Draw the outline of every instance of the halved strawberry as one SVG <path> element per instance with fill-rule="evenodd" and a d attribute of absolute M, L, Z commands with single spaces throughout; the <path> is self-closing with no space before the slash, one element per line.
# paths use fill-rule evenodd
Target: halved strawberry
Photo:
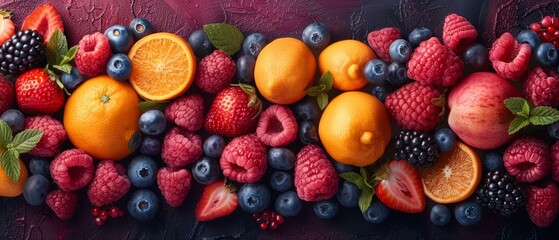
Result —
<path fill-rule="evenodd" d="M 238 206 L 237 196 L 235 192 L 231 189 L 231 186 L 227 186 L 223 180 L 218 180 L 211 184 L 206 187 L 198 204 L 195 211 L 195 216 L 198 221 L 208 221 L 213 219 L 231 214 Z"/>
<path fill-rule="evenodd" d="M 13 21 L 9 18 L 11 18 L 12 12 L 10 11 L 0 10 L 0 45 L 1 45 L 13 36 L 15 32 L 15 27 Z"/>
<path fill-rule="evenodd" d="M 51 3 L 45 3 L 47 4 L 40 5 L 29 14 L 24 21 L 21 30 L 31 29 L 36 30 L 42 35 L 45 40 L 45 44 L 49 40 L 51 36 L 56 30 L 58 27 L 64 33 L 64 27 L 60 15 Z"/>
<path fill-rule="evenodd" d="M 403 160 L 393 160 L 388 165 L 388 169 L 383 169 L 387 172 L 382 173 L 384 179 L 379 182 L 375 189 L 375 193 L 380 200 L 390 208 L 404 212 L 413 213 L 418 213 L 423 211 L 425 207 L 425 197 L 421 178 L 418 169 Z"/>

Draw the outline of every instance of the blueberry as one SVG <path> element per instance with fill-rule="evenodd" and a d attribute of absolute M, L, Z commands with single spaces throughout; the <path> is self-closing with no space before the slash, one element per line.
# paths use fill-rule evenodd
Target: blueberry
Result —
<path fill-rule="evenodd" d="M 364 218 L 367 222 L 376 224 L 384 222 L 388 217 L 390 213 L 390 209 L 384 204 L 378 200 L 376 199 L 371 202 L 371 203 L 369 207 L 362 214 Z"/>
<path fill-rule="evenodd" d="M 116 80 L 123 81 L 125 81 L 129 79 L 132 69 L 132 64 L 130 60 L 127 55 L 119 53 L 120 54 L 115 54 L 111 57 L 107 63 L 106 70 L 108 75 L 112 78 Z"/>
<path fill-rule="evenodd" d="M 348 165 L 334 161 L 334 166 L 337 172 L 340 173 L 348 172 L 352 172 L 356 170 L 356 167 L 351 165 Z"/>
<path fill-rule="evenodd" d="M 294 107 L 294 113 L 297 120 L 302 121 L 309 121 L 313 122 L 320 119 L 321 113 L 322 112 L 318 105 L 318 103 L 316 99 L 312 97 L 307 96 L 300 101 L 295 104 Z"/>
<path fill-rule="evenodd" d="M 343 182 L 338 190 L 336 194 L 336 196 L 338 200 L 341 205 L 347 208 L 351 208 L 359 206 L 358 205 L 359 196 L 361 191 L 357 186 L 349 182 L 345 181 L 343 181 Z"/>
<path fill-rule="evenodd" d="M 133 34 L 136 40 L 138 40 L 144 37 L 153 33 L 154 29 L 151 22 L 149 20 L 139 17 L 141 18 L 136 18 L 131 21 L 129 27 L 129 28 Z"/>
<path fill-rule="evenodd" d="M 364 69 L 364 74 L 366 78 L 370 84 L 379 86 L 384 84 L 388 75 L 388 71 L 386 63 L 379 59 L 373 59 L 369 61 L 368 61 Z"/>
<path fill-rule="evenodd" d="M 429 38 L 433 37 L 433 34 L 431 30 L 425 27 L 418 27 L 420 28 L 416 28 L 409 34 L 408 39 L 412 46 L 416 47 L 417 46 L 422 42 L 429 39 Z"/>
<path fill-rule="evenodd" d="M 302 121 L 299 126 L 299 137 L 300 141 L 304 144 L 311 144 L 319 141 L 319 139 L 316 127 L 312 122 L 308 121 Z"/>
<path fill-rule="evenodd" d="M 165 130 L 167 122 L 166 121 L 165 115 L 159 110 L 148 110 L 141 115 L 139 121 L 139 126 L 142 133 L 154 136 L 162 134 Z"/>
<path fill-rule="evenodd" d="M 316 215 L 318 217 L 321 219 L 331 219 L 335 217 L 338 212 L 339 208 L 339 203 L 334 200 L 324 200 L 322 201 L 316 202 L 313 204 L 313 208 Z"/>
<path fill-rule="evenodd" d="M 408 61 L 411 57 L 411 55 L 413 52 L 412 48 L 410 43 L 404 39 L 398 39 L 394 41 L 390 44 L 389 50 L 389 54 L 394 61 L 400 63 L 404 63 Z"/>
<path fill-rule="evenodd" d="M 260 212 L 264 210 L 269 206 L 271 198 L 271 193 L 269 189 L 263 184 L 259 183 L 248 183 L 241 186 L 237 195 L 238 197 L 238 204 L 241 209 L 246 212 L 251 213 L 256 213 Z"/>
<path fill-rule="evenodd" d="M 462 58 L 465 64 L 470 66 L 475 70 L 484 70 L 488 67 L 489 63 L 488 55 L 488 51 L 486 47 L 478 43 L 477 43 L 467 47 L 462 56 Z"/>
<path fill-rule="evenodd" d="M 284 171 L 277 171 L 273 172 L 270 178 L 270 187 L 273 189 L 278 192 L 284 192 L 290 189 L 293 185 L 293 175 L 288 173 Z"/>
<path fill-rule="evenodd" d="M 206 33 L 203 29 L 198 29 L 200 30 L 195 31 L 189 36 L 188 41 L 188 42 L 196 56 L 199 58 L 203 58 L 211 53 L 216 49 L 210 41 Z"/>
<path fill-rule="evenodd" d="M 129 164 L 127 174 L 131 182 L 135 187 L 142 188 L 146 188 L 152 186 L 156 181 L 156 176 L 158 168 L 153 158 L 145 155 L 140 155 L 133 158 Z"/>
<path fill-rule="evenodd" d="M 481 220 L 482 216 L 482 209 L 480 205 L 478 203 L 474 202 L 462 202 L 457 205 L 454 212 L 456 220 L 458 221 L 458 223 L 464 226 L 471 226 L 475 224 Z"/>
<path fill-rule="evenodd" d="M 134 192 L 128 202 L 127 207 L 129 214 L 133 217 L 139 220 L 144 221 L 148 221 L 154 218 L 158 211 L 159 207 L 159 200 L 156 194 L 149 190 L 141 189 Z"/>
<path fill-rule="evenodd" d="M 504 166 L 502 155 L 497 152 L 491 151 L 493 152 L 487 152 L 483 161 L 483 164 L 485 168 L 489 171 L 493 171 L 498 170 L 503 168 Z"/>
<path fill-rule="evenodd" d="M 549 135 L 556 140 L 559 140 L 559 121 L 554 123 L 553 123 L 547 126 L 548 133 Z"/>
<path fill-rule="evenodd" d="M 537 33 L 531 30 L 521 30 L 516 36 L 516 40 L 520 43 L 526 43 L 530 45 L 531 46 L 532 52 L 535 52 L 538 46 L 541 42 L 540 38 Z"/>
<path fill-rule="evenodd" d="M 0 119 L 4 121 L 11 129 L 14 134 L 19 132 L 23 130 L 25 125 L 25 118 L 22 112 L 16 109 L 7 109 L 0 117 Z"/>
<path fill-rule="evenodd" d="M 73 89 L 84 80 L 83 76 L 76 67 L 72 67 L 71 71 L 72 72 L 68 73 L 63 72 L 60 79 L 65 88 L 70 90 Z"/>
<path fill-rule="evenodd" d="M 407 70 L 408 70 L 405 64 L 401 63 L 393 62 L 388 67 L 388 76 L 387 80 L 390 85 L 396 88 L 399 88 L 409 82 L 409 80 L 407 76 Z"/>
<path fill-rule="evenodd" d="M 296 159 L 296 156 L 290 149 L 278 147 L 273 147 L 268 150 L 268 152 L 267 157 L 269 166 L 272 168 L 280 170 L 290 170 L 294 167 Z"/>
<path fill-rule="evenodd" d="M 371 94 L 374 96 L 383 103 L 384 103 L 387 96 L 389 94 L 392 92 L 392 87 L 388 85 L 382 85 L 378 86 L 374 86 L 371 91 Z"/>
<path fill-rule="evenodd" d="M 439 204 L 437 204 L 432 207 L 430 214 L 430 219 L 432 223 L 439 226 L 443 226 L 447 224 L 450 221 L 451 217 L 450 211 L 445 205 Z"/>
<path fill-rule="evenodd" d="M 195 180 L 202 184 L 209 184 L 215 181 L 219 177 L 220 173 L 220 169 L 219 162 L 208 157 L 202 157 L 193 165 L 192 170 L 192 174 Z"/>
<path fill-rule="evenodd" d="M 114 25 L 105 30 L 104 35 L 106 36 L 111 47 L 112 53 L 122 53 L 127 54 L 134 42 L 134 36 L 126 26 L 120 25 Z"/>
<path fill-rule="evenodd" d="M 558 50 L 553 44 L 546 42 L 545 43 L 541 43 L 537 48 L 536 53 L 536 61 L 541 65 L 544 67 L 552 67 L 558 64 L 559 60 Z"/>
<path fill-rule="evenodd" d="M 264 48 L 267 43 L 267 42 L 263 34 L 257 33 L 252 33 L 245 38 L 242 46 L 244 54 L 247 55 L 254 57 L 256 59 L 261 50 Z"/>
<path fill-rule="evenodd" d="M 162 145 L 161 141 L 157 138 L 150 136 L 145 136 L 143 137 L 142 142 L 140 146 L 140 153 L 145 155 L 152 156 L 156 156 L 160 154 L 161 153 Z"/>
<path fill-rule="evenodd" d="M 37 206 L 43 204 L 49 191 L 50 183 L 48 179 L 44 176 L 40 174 L 34 174 L 25 181 L 23 195 L 27 203 Z"/>
<path fill-rule="evenodd" d="M 324 24 L 316 22 L 318 23 L 312 23 L 307 26 L 303 31 L 302 35 L 302 39 L 309 48 L 317 49 L 319 50 L 325 48 L 330 42 L 331 37 L 330 32 Z"/>
<path fill-rule="evenodd" d="M 47 178 L 51 177 L 50 172 L 50 163 L 52 162 L 45 158 L 38 157 L 34 157 L 30 160 L 29 165 L 29 169 L 32 174 L 39 174 L 44 176 Z"/>
<path fill-rule="evenodd" d="M 223 137 L 219 135 L 212 135 L 206 139 L 203 144 L 203 150 L 205 155 L 212 158 L 216 158 L 220 157 L 222 153 L 225 146 L 225 141 Z"/>
<path fill-rule="evenodd" d="M 285 217 L 292 217 L 297 215 L 301 212 L 303 205 L 303 201 L 300 199 L 295 191 L 290 190 L 290 191 L 285 192 L 278 195 L 276 199 L 275 206 L 275 210 L 281 215 Z"/>
<path fill-rule="evenodd" d="M 449 128 L 441 128 L 436 131 L 434 135 L 435 136 L 435 140 L 441 152 L 445 152 L 449 151 L 453 149 L 456 143 L 456 136 L 454 132 Z"/>
<path fill-rule="evenodd" d="M 242 83 L 246 83 L 249 84 L 254 82 L 254 74 L 255 62 L 256 62 L 255 58 L 249 55 L 244 55 L 238 58 L 236 65 L 236 72 L 238 80 Z"/>

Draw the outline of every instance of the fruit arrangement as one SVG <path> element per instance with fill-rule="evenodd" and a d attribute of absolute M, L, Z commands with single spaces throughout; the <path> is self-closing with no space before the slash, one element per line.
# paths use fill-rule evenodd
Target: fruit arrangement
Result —
<path fill-rule="evenodd" d="M 90 204 L 92 218 L 99 227 L 127 214 L 141 221 L 152 221 L 164 205 L 179 209 L 188 197 L 199 198 L 188 193 L 194 184 L 204 187 L 195 209 L 195 220 L 210 221 L 241 211 L 252 216 L 262 230 L 273 229 L 301 213 L 306 206 L 311 206 L 318 219 L 333 219 L 341 208 L 362 212 L 364 221 L 375 224 L 387 220 L 391 211 L 418 214 L 428 212 L 433 225 L 444 226 L 454 217 L 460 225 L 471 226 L 482 220 L 482 213 L 509 216 L 525 210 L 536 227 L 550 227 L 559 213 L 559 62 L 557 33 L 559 28 L 557 17 L 548 16 L 515 35 L 504 33 L 489 48 L 477 43 L 477 30 L 462 16 L 450 13 L 442 24 L 442 40 L 435 37 L 430 29 L 418 27 L 406 37 L 398 28 L 391 27 L 370 31 L 366 43 L 351 39 L 333 41 L 327 25 L 312 22 L 304 29 L 300 39 L 287 37 L 272 40 L 259 33 L 245 35 L 234 26 L 226 23 L 209 23 L 185 39 L 172 33 L 160 32 L 145 18 L 134 18 L 128 26 L 117 25 L 83 36 L 77 46 L 68 46 L 61 17 L 51 4 L 45 3 L 26 16 L 19 31 L 10 19 L 11 11 L 0 12 L 4 19 L 0 42 L 0 197 L 22 196 L 29 205 L 46 205 L 62 220 L 72 219 L 79 202 Z M 437 204 L 426 210 L 429 201 Z"/>

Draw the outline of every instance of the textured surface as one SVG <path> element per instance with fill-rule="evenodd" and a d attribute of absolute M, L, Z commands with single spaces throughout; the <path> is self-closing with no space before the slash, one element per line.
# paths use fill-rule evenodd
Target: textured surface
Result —
<path fill-rule="evenodd" d="M 449 12 L 455 12 L 467 18 L 479 30 L 478 37 L 488 47 L 491 41 L 506 31 L 516 32 L 519 27 L 527 27 L 529 23 L 545 15 L 559 12 L 559 3 L 555 0 L 478 0 L 474 1 L 410 0 L 341 1 L 327 0 L 273 0 L 265 1 L 243 0 L 163 0 L 52 0 L 53 5 L 60 11 L 72 44 L 76 44 L 82 35 L 100 31 L 115 23 L 127 23 L 136 16 L 148 16 L 158 30 L 173 32 L 185 37 L 205 23 L 225 21 L 237 25 L 245 32 L 262 32 L 269 40 L 281 36 L 299 36 L 306 25 L 314 21 L 324 22 L 333 30 L 333 39 L 352 38 L 364 41 L 369 31 L 390 26 L 400 27 L 405 37 L 415 26 L 425 26 L 431 28 L 437 37 L 441 37 L 444 18 Z M 129 217 L 109 221 L 102 227 L 96 227 L 90 212 L 91 208 L 83 191 L 79 193 L 79 202 L 76 214 L 70 221 L 60 221 L 46 205 L 36 207 L 25 204 L 23 198 L 0 198 L 0 239 L 208 239 L 414 239 L 556 239 L 559 233 L 559 220 L 545 230 L 535 228 L 525 213 L 507 218 L 485 211 L 483 220 L 475 226 L 467 228 L 461 227 L 453 219 L 447 227 L 437 227 L 429 222 L 428 214 L 411 215 L 393 212 L 385 223 L 378 225 L 366 224 L 357 210 L 344 210 L 335 219 L 326 221 L 315 218 L 311 205 L 306 205 L 302 214 L 295 219 L 289 219 L 276 231 L 260 231 L 254 220 L 248 215 L 237 210 L 233 215 L 206 223 L 197 223 L 194 218 L 194 207 L 201 193 L 200 187 L 195 184 L 181 207 L 173 209 L 165 204 L 151 223 L 142 223 Z M 17 10 L 13 20 L 20 26 L 23 19 L 36 5 L 45 1 L 15 0 L 1 0 L 0 8 Z M 125 207 L 125 200 L 117 205 Z M 428 203 L 427 210 L 433 204 Z"/>

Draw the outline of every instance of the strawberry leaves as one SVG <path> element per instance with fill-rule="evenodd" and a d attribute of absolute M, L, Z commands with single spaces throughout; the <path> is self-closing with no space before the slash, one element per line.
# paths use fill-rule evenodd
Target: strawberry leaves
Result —
<path fill-rule="evenodd" d="M 19 156 L 33 149 L 43 136 L 43 131 L 34 129 L 29 130 L 25 130 L 19 133 L 14 137 L 9 125 L 0 119 L 0 150 L 2 151 L 0 154 L 0 164 L 6 174 L 14 183 L 18 181 L 21 169 L 20 170 Z"/>
<path fill-rule="evenodd" d="M 70 73 L 72 68 L 70 63 L 74 58 L 77 52 L 78 46 L 74 46 L 68 49 L 68 45 L 67 40 L 65 36 L 60 29 L 57 29 L 52 35 L 49 39 L 46 50 L 46 55 L 48 63 L 44 70 L 50 77 L 52 81 L 55 81 L 58 86 L 62 89 L 69 95 L 69 93 L 62 83 L 60 79 L 60 74 L 65 73 Z"/>
<path fill-rule="evenodd" d="M 339 176 L 346 181 L 351 183 L 358 187 L 361 191 L 358 201 L 359 209 L 360 207 L 361 212 L 365 212 L 369 207 L 372 201 L 374 194 L 374 187 L 379 181 L 368 175 L 366 168 L 360 168 L 360 174 L 353 172 L 348 172 L 340 173 Z"/>
<path fill-rule="evenodd" d="M 317 97 L 317 101 L 320 108 L 322 111 L 327 105 L 329 100 L 328 97 L 328 92 L 332 87 L 333 81 L 333 77 L 330 71 L 326 71 L 320 78 L 317 86 L 310 87 L 310 88 L 306 90 L 307 95 L 314 97 Z"/>
<path fill-rule="evenodd" d="M 508 98 L 504 101 L 505 106 L 516 116 L 511 122 L 509 126 L 508 133 L 513 134 L 517 132 L 523 128 L 531 124 L 534 125 L 546 125 L 551 124 L 559 120 L 559 110 L 551 107 L 546 106 L 542 106 L 534 107 L 526 100 L 522 98 L 518 97 L 514 97 Z"/>

